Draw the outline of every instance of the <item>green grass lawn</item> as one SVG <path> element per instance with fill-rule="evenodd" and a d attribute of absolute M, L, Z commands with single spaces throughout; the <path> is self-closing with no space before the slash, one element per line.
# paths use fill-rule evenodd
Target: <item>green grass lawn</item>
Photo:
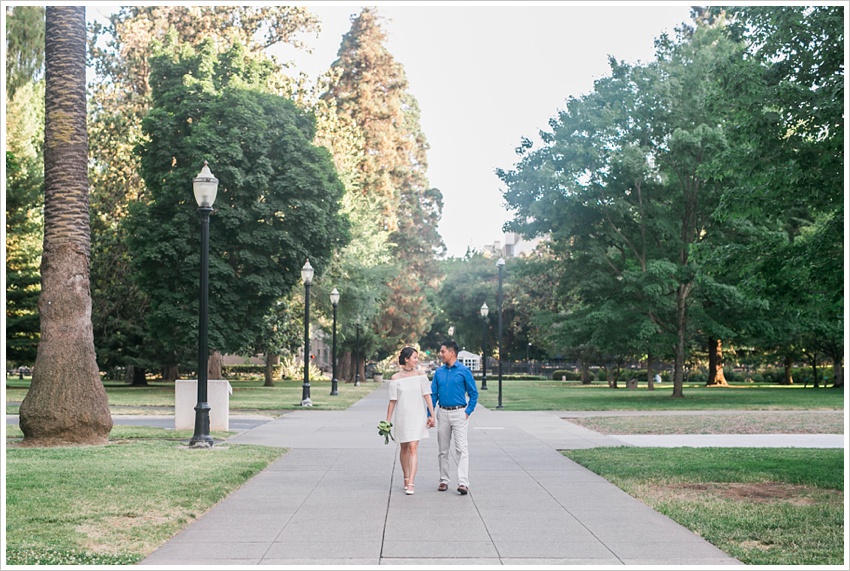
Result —
<path fill-rule="evenodd" d="M 40 449 L 15 446 L 22 435 L 18 426 L 7 425 L 6 484 L 7 565 L 135 564 L 283 453 L 278 449 L 220 443 L 205 453 L 184 447 L 192 432 L 114 425 L 108 446 Z M 563 452 L 747 564 L 778 565 L 840 565 L 843 555 L 843 450 L 799 449 L 689 449 L 602 448 Z M 654 411 L 661 410 L 842 411 L 843 391 L 753 384 L 727 388 L 685 387 L 683 399 L 672 399 L 670 385 L 648 392 L 644 385 L 637 390 L 557 381 L 503 381 L 503 410 Z M 301 381 L 283 381 L 264 388 L 259 380 L 231 381 L 230 413 L 258 413 L 276 416 L 287 410 L 301 409 Z M 174 383 L 151 382 L 149 387 L 131 387 L 121 384 L 105 384 L 113 413 L 157 413 L 174 405 Z M 634 430 L 639 422 L 643 433 L 682 432 L 685 425 L 704 431 L 708 419 L 678 415 L 638 419 L 581 419 L 584 423 L 600 422 L 610 430 Z M 365 382 L 359 387 L 340 382 L 338 397 L 329 397 L 330 382 L 310 383 L 314 409 L 344 409 L 378 387 L 375 382 Z M 738 425 L 741 432 L 770 429 L 792 432 L 790 413 L 762 413 L 715 419 L 720 433 Z M 8 403 L 22 401 L 30 380 L 7 379 L 7 412 L 18 410 Z M 496 411 L 498 382 L 488 379 L 489 391 L 480 391 L 479 403 Z M 835 430 L 835 415 L 823 415 L 816 431 Z M 796 425 L 813 428 L 812 420 L 801 413 Z M 231 433 L 213 432 L 215 440 L 225 440 Z"/>
<path fill-rule="evenodd" d="M 262 379 L 230 381 L 233 391 L 229 402 L 231 414 L 250 413 L 263 414 L 274 417 L 288 410 L 302 409 L 301 402 L 303 380 L 276 381 L 274 387 L 264 387 Z M 145 411 L 144 407 L 174 408 L 175 386 L 173 382 L 149 381 L 148 387 L 132 387 L 122 383 L 104 383 L 113 414 L 163 414 L 161 410 Z M 378 385 L 373 382 L 363 382 L 359 388 L 350 383 L 338 383 L 338 396 L 330 396 L 331 381 L 311 381 L 310 395 L 314 410 L 344 410 L 373 390 Z M 9 403 L 20 403 L 26 395 L 29 385 L 29 379 L 22 381 L 16 378 L 7 380 L 6 401 L 6 414 L 18 414 L 18 405 Z"/>
<path fill-rule="evenodd" d="M 644 448 L 618 447 L 563 451 L 563 454 L 615 484 L 620 488 L 708 540 L 726 553 L 748 565 L 842 565 L 844 560 L 844 451 L 828 449 L 680 448 Z"/>
<path fill-rule="evenodd" d="M 115 426 L 108 445 L 96 447 L 26 448 L 6 445 L 6 565 L 126 565 L 136 563 L 287 451 L 281 449 L 256 446 L 223 444 L 208 450 L 195 450 L 172 440 L 177 434 L 164 429 Z M 215 439 L 227 434 L 213 433 Z"/>
<path fill-rule="evenodd" d="M 772 384 L 748 384 L 708 388 L 703 385 L 686 385 L 683 390 L 684 398 L 672 398 L 672 384 L 663 385 L 652 391 L 647 390 L 645 384 L 632 391 L 624 387 L 612 389 L 603 384 L 583 385 L 576 382 L 550 381 L 502 381 L 502 403 L 505 410 L 579 410 L 583 411 L 628 410 L 842 410 L 844 403 L 844 395 L 842 390 L 828 388 L 812 389 L 797 385 L 783 386 Z M 498 382 L 488 377 L 486 391 L 479 390 L 479 403 L 494 411 L 498 403 Z"/>

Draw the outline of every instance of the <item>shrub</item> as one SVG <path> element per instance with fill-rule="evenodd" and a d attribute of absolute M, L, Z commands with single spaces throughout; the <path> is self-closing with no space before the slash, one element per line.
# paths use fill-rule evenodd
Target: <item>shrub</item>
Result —
<path fill-rule="evenodd" d="M 694 372 L 689 375 L 686 382 L 691 383 L 702 384 L 706 384 L 708 380 L 707 374 L 700 372 Z"/>
<path fill-rule="evenodd" d="M 292 380 L 296 380 L 303 379 L 304 375 L 304 366 L 303 361 L 295 356 L 287 356 L 281 358 L 280 365 L 282 372 L 281 379 Z M 310 381 L 323 381 L 328 380 L 322 371 L 312 363 L 310 363 L 309 372 L 309 377 Z"/>
<path fill-rule="evenodd" d="M 573 381 L 581 379 L 581 373 L 576 371 L 568 370 L 555 370 L 552 374 L 552 380 L 562 380 L 562 377 L 566 377 L 566 381 Z"/>
<path fill-rule="evenodd" d="M 234 364 L 232 365 L 222 365 L 222 375 L 226 378 L 232 378 L 246 376 L 264 376 L 265 372 L 265 364 Z M 280 364 L 273 366 L 272 377 L 275 378 L 280 378 L 282 368 Z"/>

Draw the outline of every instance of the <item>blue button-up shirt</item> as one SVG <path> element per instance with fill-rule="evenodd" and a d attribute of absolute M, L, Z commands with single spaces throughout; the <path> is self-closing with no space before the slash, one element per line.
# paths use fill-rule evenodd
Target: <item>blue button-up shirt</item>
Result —
<path fill-rule="evenodd" d="M 450 367 L 444 364 L 436 370 L 433 376 L 431 385 L 432 399 L 434 407 L 438 404 L 443 407 L 462 406 L 466 405 L 465 413 L 470 416 L 477 405 L 478 391 L 473 376 L 469 369 L 458 360 Z"/>

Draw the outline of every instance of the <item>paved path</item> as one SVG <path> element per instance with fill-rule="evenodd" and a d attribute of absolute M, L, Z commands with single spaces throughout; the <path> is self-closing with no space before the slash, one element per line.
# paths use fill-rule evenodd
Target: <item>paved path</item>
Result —
<path fill-rule="evenodd" d="M 375 427 L 386 414 L 386 383 L 345 411 L 298 410 L 274 420 L 257 416 L 231 416 L 231 429 L 241 432 L 227 442 L 291 448 L 287 453 L 145 559 L 141 565 L 159 566 L 192 565 L 437 565 L 453 567 L 469 565 L 564 565 L 731 566 L 742 565 L 693 533 L 558 453 L 556 449 L 578 449 L 602 446 L 757 446 L 845 447 L 845 435 L 631 435 L 605 436 L 561 419 L 568 417 L 644 414 L 686 414 L 690 412 L 528 412 L 476 410 L 470 422 L 471 480 L 469 496 L 437 491 L 436 431 L 420 443 L 420 465 L 415 496 L 404 496 L 396 444 L 385 446 Z M 151 416 L 114 415 L 115 424 L 140 424 L 173 428 L 174 415 Z M 17 423 L 17 415 L 7 415 L 7 423 Z M 691 411 L 695 414 L 713 414 L 709 411 Z"/>
<path fill-rule="evenodd" d="M 607 566 L 630 565 L 741 565 L 714 546 L 557 452 L 555 448 L 580 448 L 625 445 L 620 439 L 599 434 L 564 421 L 553 413 L 476 410 L 470 422 L 471 475 L 469 496 L 457 495 L 454 481 L 447 492 L 437 492 L 436 430 L 420 444 L 420 463 L 415 496 L 404 495 L 396 445 L 385 445 L 375 428 L 386 412 L 386 383 L 345 411 L 295 411 L 230 438 L 228 442 L 287 447 L 291 450 L 145 559 L 141 565 L 393 565 L 594 565 Z"/>

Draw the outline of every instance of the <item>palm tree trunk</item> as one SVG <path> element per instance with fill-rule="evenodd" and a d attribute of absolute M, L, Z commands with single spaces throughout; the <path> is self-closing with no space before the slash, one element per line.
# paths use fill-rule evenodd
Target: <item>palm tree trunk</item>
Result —
<path fill-rule="evenodd" d="M 90 238 L 88 200 L 85 61 L 86 39 L 85 6 L 61 6 L 46 7 L 45 50 L 45 131 L 44 152 L 45 174 L 44 236 L 41 269 L 41 294 L 38 303 L 41 321 L 41 333 L 31 386 L 20 408 L 20 426 L 24 435 L 23 446 L 54 446 L 74 444 L 98 445 L 107 443 L 112 424 L 107 396 L 100 377 L 94 350 L 89 277 Z"/>

